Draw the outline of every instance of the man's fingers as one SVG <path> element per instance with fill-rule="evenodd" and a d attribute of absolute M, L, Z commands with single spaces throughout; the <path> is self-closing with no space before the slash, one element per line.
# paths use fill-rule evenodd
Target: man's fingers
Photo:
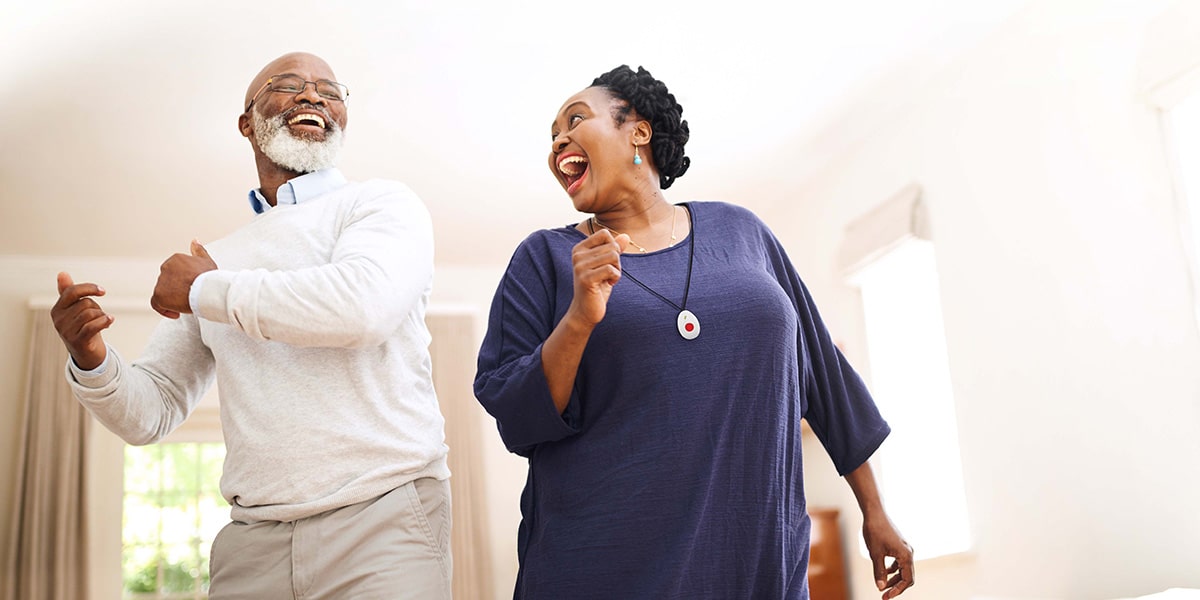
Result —
<path fill-rule="evenodd" d="M 73 305 L 64 317 L 73 329 L 78 329 L 82 328 L 83 324 L 106 314 L 93 300 L 86 298 Z"/>
<path fill-rule="evenodd" d="M 89 307 L 76 304 L 66 311 L 55 324 L 57 330 L 64 341 L 71 345 L 84 345 L 98 331 L 107 327 L 108 323 L 99 328 L 89 326 L 103 320 L 112 318 L 96 305 Z"/>
<path fill-rule="evenodd" d="M 150 305 L 154 310 L 164 317 L 171 319 L 176 319 L 181 315 L 176 311 L 163 307 L 159 299 L 159 296 L 156 289 L 156 293 L 151 298 Z"/>
<path fill-rule="evenodd" d="M 60 289 L 60 297 L 56 304 L 56 308 L 63 309 L 75 303 L 84 298 L 95 296 L 97 297 L 105 295 L 106 292 L 103 287 L 92 283 L 83 283 L 79 284 L 71 284 L 64 288 Z M 63 280 L 60 278 L 59 282 L 61 287 Z"/>
<path fill-rule="evenodd" d="M 58 293 L 61 295 L 66 289 L 74 284 L 73 280 L 69 274 L 65 272 L 60 272 L 57 276 L 57 283 Z"/>
<path fill-rule="evenodd" d="M 152 308 L 161 315 L 166 318 L 173 319 L 177 319 L 181 316 L 178 312 L 163 308 L 152 306 Z"/>
<path fill-rule="evenodd" d="M 193 239 L 191 242 L 191 252 L 192 256 L 212 260 L 206 249 L 204 247 L 198 240 Z"/>
<path fill-rule="evenodd" d="M 115 321 L 111 315 L 103 314 L 85 323 L 80 329 L 80 333 L 83 338 L 89 338 L 106 329 Z"/>

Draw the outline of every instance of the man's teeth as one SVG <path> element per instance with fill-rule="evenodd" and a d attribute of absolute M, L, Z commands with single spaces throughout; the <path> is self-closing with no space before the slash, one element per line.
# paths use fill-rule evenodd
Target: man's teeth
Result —
<path fill-rule="evenodd" d="M 307 113 L 294 116 L 288 122 L 289 125 L 307 121 L 315 122 L 319 127 L 324 128 L 325 126 L 325 122 L 323 118 L 317 115 Z"/>
<path fill-rule="evenodd" d="M 576 176 L 581 174 L 585 170 L 588 161 L 583 157 L 578 155 L 575 155 L 562 158 L 557 165 L 561 173 L 568 176 Z"/>

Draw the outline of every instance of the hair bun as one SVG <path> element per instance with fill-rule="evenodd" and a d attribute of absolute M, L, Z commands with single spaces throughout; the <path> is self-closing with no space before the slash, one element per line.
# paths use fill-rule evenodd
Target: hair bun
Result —
<path fill-rule="evenodd" d="M 682 117 L 682 108 L 663 82 L 653 77 L 649 71 L 640 66 L 636 72 L 626 65 L 622 65 L 594 79 L 592 84 L 606 89 L 625 102 L 644 119 L 650 122 L 653 133 L 650 143 L 651 153 L 660 175 L 660 188 L 666 189 L 689 169 L 690 159 L 684 153 L 684 147 L 690 136 L 688 124 Z M 618 116 L 620 122 L 624 122 L 624 113 Z"/>

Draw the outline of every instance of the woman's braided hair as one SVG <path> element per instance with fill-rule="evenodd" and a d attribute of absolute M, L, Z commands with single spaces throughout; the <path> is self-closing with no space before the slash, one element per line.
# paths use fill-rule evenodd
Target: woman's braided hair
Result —
<path fill-rule="evenodd" d="M 660 175 L 660 187 L 667 190 L 677 177 L 683 176 L 690 166 L 690 158 L 684 155 L 684 147 L 690 136 L 687 121 L 681 118 L 682 108 L 663 82 L 656 79 L 646 70 L 640 66 L 636 72 L 626 65 L 622 65 L 594 79 L 592 86 L 604 88 L 626 104 L 614 110 L 613 117 L 619 124 L 624 123 L 632 108 L 642 118 L 649 122 L 653 131 L 650 146 L 654 162 Z"/>

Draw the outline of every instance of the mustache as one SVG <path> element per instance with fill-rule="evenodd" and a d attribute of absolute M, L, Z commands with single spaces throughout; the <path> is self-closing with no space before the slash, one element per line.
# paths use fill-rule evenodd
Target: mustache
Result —
<path fill-rule="evenodd" d="M 318 104 L 310 104 L 308 105 L 299 105 L 278 114 L 275 118 L 281 119 L 285 122 L 294 114 L 302 110 L 313 111 L 319 112 L 325 119 L 327 123 L 336 124 L 326 107 Z"/>

